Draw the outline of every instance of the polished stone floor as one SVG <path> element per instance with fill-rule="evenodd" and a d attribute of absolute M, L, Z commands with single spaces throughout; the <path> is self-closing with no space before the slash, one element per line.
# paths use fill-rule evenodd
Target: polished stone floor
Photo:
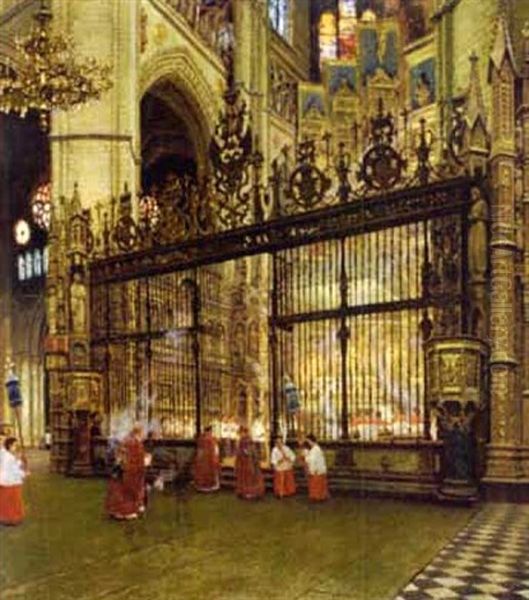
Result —
<path fill-rule="evenodd" d="M 517 505 L 500 505 L 492 504 L 484 507 L 454 539 L 402 590 L 396 600 L 431 600 L 440 598 L 458 600 L 518 600 L 529 599 L 529 507 Z"/>
<path fill-rule="evenodd" d="M 5 600 L 85 600 L 94 599 L 117 600 L 265 600 L 321 600 L 340 599 L 381 600 L 393 598 L 469 521 L 476 512 L 468 509 L 384 500 L 368 500 L 343 497 L 334 498 L 324 505 L 310 505 L 303 496 L 279 502 L 269 495 L 265 500 L 253 503 L 240 501 L 229 492 L 206 496 L 184 491 L 177 494 L 159 493 L 154 496 L 146 518 L 134 523 L 108 522 L 102 511 L 105 483 L 100 480 L 74 480 L 51 475 L 37 469 L 26 483 L 25 491 L 28 513 L 26 522 L 18 528 L 0 528 L 0 599 Z"/>

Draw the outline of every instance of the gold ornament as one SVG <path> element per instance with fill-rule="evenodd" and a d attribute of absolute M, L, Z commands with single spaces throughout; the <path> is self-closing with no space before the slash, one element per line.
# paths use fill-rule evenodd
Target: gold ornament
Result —
<path fill-rule="evenodd" d="M 13 112 L 24 118 L 29 111 L 36 111 L 40 117 L 40 124 L 43 131 L 48 131 L 50 113 L 54 110 L 68 110 L 72 108 L 100 98 L 102 93 L 108 90 L 112 85 L 109 75 L 111 70 L 110 66 L 101 64 L 94 58 L 77 59 L 74 54 L 74 44 L 70 36 L 52 35 L 50 25 L 52 14 L 45 1 L 42 0 L 40 8 L 35 17 L 36 24 L 29 35 L 15 40 L 15 45 L 18 53 L 17 68 L 8 63 L 3 65 L 0 75 L 0 111 L 8 114 Z"/>

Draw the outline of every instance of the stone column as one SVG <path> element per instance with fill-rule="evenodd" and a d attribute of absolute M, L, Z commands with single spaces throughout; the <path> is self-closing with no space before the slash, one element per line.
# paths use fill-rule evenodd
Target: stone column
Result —
<path fill-rule="evenodd" d="M 490 325 L 491 350 L 490 367 L 490 413 L 491 423 L 490 442 L 487 454 L 486 484 L 513 484 L 518 475 L 516 447 L 520 440 L 519 400 L 516 396 L 516 382 L 518 361 L 515 352 L 515 337 L 513 333 L 516 326 L 515 291 L 515 260 L 516 256 L 514 195 L 515 154 L 514 97 L 515 73 L 505 22 L 502 17 L 498 23 L 498 31 L 495 46 L 491 57 L 490 78 L 493 99 L 492 116 L 492 144 L 490 166 L 490 173 L 492 188 L 491 217 L 491 270 Z"/>
<path fill-rule="evenodd" d="M 255 59 L 252 70 L 253 79 L 252 86 L 256 93 L 252 108 L 254 116 L 254 129 L 258 136 L 259 149 L 263 154 L 263 176 L 266 177 L 269 163 L 269 142 L 268 138 L 269 128 L 269 74 L 270 66 L 268 10 L 267 3 L 256 0 L 254 11 L 254 35 L 257 43 L 254 47 Z"/>
<path fill-rule="evenodd" d="M 82 208 L 80 195 L 77 186 L 69 203 L 62 202 L 51 231 L 51 250 L 47 289 L 47 305 L 49 332 L 46 342 L 46 366 L 48 370 L 52 423 L 52 469 L 61 472 L 71 471 L 75 475 L 89 475 L 90 445 L 88 418 L 89 412 L 101 410 L 101 389 L 100 374 L 91 370 L 90 344 L 89 279 L 87 263 L 90 246 L 90 230 L 87 212 Z"/>
<path fill-rule="evenodd" d="M 529 28 L 526 24 L 523 33 L 523 56 L 524 60 L 521 72 L 522 78 L 522 96 L 518 114 L 521 130 L 523 162 L 522 166 L 523 248 L 523 313 L 524 317 L 523 328 L 523 346 L 524 350 L 523 363 L 522 419 L 522 443 L 529 446 Z"/>
<path fill-rule="evenodd" d="M 10 226 L 10 219 L 8 191 L 9 171 L 9 152 L 3 152 L 0 161 L 0 341 L 0 369 L 2 388 L 6 373 L 5 368 L 6 360 L 12 353 L 11 337 L 12 267 L 12 232 Z M 0 394 L 0 425 L 4 422 L 11 420 L 7 399 L 4 388 Z M 7 118 L 0 115 L 0 139 L 7 140 L 8 132 Z"/>
<path fill-rule="evenodd" d="M 248 104 L 250 112 L 253 133 L 258 139 L 259 148 L 264 154 L 264 165 L 267 165 L 268 105 L 268 71 L 269 67 L 268 52 L 268 22 L 267 3 L 262 0 L 235 0 L 234 5 L 235 55 L 235 82 L 239 85 Z"/>
<path fill-rule="evenodd" d="M 245 92 L 245 97 L 251 91 L 252 82 L 252 66 L 254 55 L 253 48 L 255 40 L 251 38 L 254 31 L 254 7 L 256 0 L 235 0 L 233 3 L 233 11 L 235 42 L 234 68 L 235 82 L 241 86 Z"/>
<path fill-rule="evenodd" d="M 139 168 L 139 101 L 137 87 L 140 41 L 140 15 L 139 0 L 83 0 L 72 2 L 53 0 L 53 25 L 62 33 L 70 33 L 76 45 L 76 52 L 79 57 L 93 57 L 112 68 L 111 78 L 114 86 L 108 91 L 103 93 L 101 99 L 84 105 L 76 110 L 55 113 L 52 118 L 52 128 L 50 136 L 52 159 L 52 176 L 54 197 L 64 196 L 69 198 L 76 182 L 83 191 L 84 208 L 89 208 L 99 202 L 109 202 L 110 198 L 118 196 L 126 181 L 134 197 L 137 187 Z"/>
<path fill-rule="evenodd" d="M 52 160 L 52 185 L 55 210 L 50 252 L 50 266 L 47 284 L 47 306 L 49 333 L 46 343 L 46 368 L 48 372 L 52 433 L 52 470 L 65 472 L 71 467 L 74 474 L 87 475 L 85 444 L 83 435 L 72 438 L 72 423 L 86 424 L 87 411 L 99 409 L 101 392 L 97 373 L 91 371 L 89 340 L 89 277 L 87 266 L 89 241 L 87 237 L 88 217 L 84 210 L 92 209 L 90 228 L 94 234 L 98 234 L 95 207 L 100 202 L 110 214 L 110 199 L 119 195 L 126 182 L 134 198 L 137 188 L 139 171 L 140 103 L 138 92 L 140 37 L 140 0 L 81 0 L 74 2 L 53 1 L 53 25 L 62 33 L 70 34 L 76 45 L 76 54 L 80 57 L 92 57 L 111 66 L 113 87 L 99 99 L 72 111 L 55 113 L 52 117 L 50 140 Z M 83 377 L 88 379 L 83 392 L 78 380 Z M 63 198 L 73 198 L 67 203 Z"/>

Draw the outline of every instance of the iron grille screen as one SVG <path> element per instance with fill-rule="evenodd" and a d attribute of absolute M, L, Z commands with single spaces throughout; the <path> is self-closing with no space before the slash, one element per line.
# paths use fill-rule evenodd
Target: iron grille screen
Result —
<path fill-rule="evenodd" d="M 464 238 L 462 214 L 454 213 L 328 240 L 164 274 L 147 274 L 121 281 L 95 283 L 92 288 L 92 353 L 95 365 L 106 373 L 106 411 L 114 426 L 127 412 L 156 422 L 162 437 L 190 439 L 202 425 L 212 424 L 217 435 L 236 424 L 262 422 L 267 433 L 295 434 L 312 431 L 322 440 L 356 439 L 363 441 L 423 437 L 429 425 L 425 402 L 425 372 L 423 342 L 436 322 L 442 335 L 464 328 Z M 299 406 L 289 406 L 286 390 L 295 388 Z"/>
<path fill-rule="evenodd" d="M 423 434 L 424 400 L 424 359 L 420 326 L 428 307 L 423 298 L 422 276 L 432 233 L 426 222 L 418 222 L 346 238 L 322 242 L 283 251 L 277 254 L 278 306 L 277 324 L 281 332 L 278 345 L 278 364 L 282 390 L 280 428 L 293 433 L 300 429 L 313 431 L 320 439 L 335 440 L 343 436 L 344 420 L 348 434 L 355 439 L 372 441 L 386 437 L 419 437 Z M 297 387 L 301 406 L 299 411 L 289 416 L 284 384 L 290 380 Z"/>

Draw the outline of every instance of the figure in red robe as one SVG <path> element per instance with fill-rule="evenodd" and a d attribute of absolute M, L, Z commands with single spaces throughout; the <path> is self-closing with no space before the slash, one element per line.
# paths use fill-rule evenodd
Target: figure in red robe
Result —
<path fill-rule="evenodd" d="M 119 520 L 136 518 L 145 511 L 145 463 L 146 459 L 142 439 L 142 426 L 135 426 L 132 431 L 121 444 L 117 451 L 116 463 L 108 483 L 108 489 L 106 501 L 106 510 L 109 516 Z"/>
<path fill-rule="evenodd" d="M 254 444 L 249 434 L 248 428 L 241 426 L 239 444 L 237 452 L 235 467 L 236 475 L 236 492 L 239 497 L 246 499 L 257 499 L 265 495 L 264 479 L 259 465 L 259 461 Z"/>
<path fill-rule="evenodd" d="M 212 433 L 212 427 L 208 426 L 200 436 L 197 441 L 197 447 L 193 471 L 195 488 L 201 492 L 212 492 L 220 489 L 220 472 L 219 445 L 217 440 Z"/>
<path fill-rule="evenodd" d="M 17 440 L 13 437 L 8 437 L 4 443 L 4 447 L 0 451 L 0 523 L 4 525 L 18 525 L 24 520 L 24 509 L 22 495 L 22 484 L 26 474 L 22 461 L 16 456 L 17 446 Z"/>

